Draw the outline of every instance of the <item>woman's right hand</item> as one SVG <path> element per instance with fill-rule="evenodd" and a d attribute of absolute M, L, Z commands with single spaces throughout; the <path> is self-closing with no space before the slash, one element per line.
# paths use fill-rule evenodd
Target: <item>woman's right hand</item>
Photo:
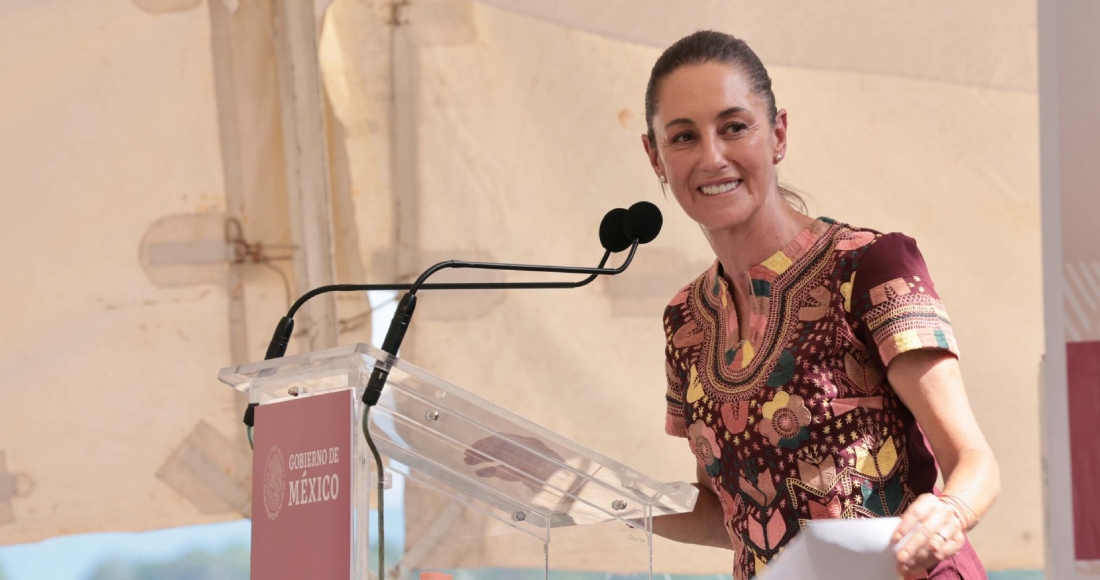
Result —
<path fill-rule="evenodd" d="M 725 526 L 723 509 L 720 501 L 712 488 L 710 477 L 701 466 L 697 466 L 697 483 L 693 484 L 700 492 L 693 512 L 660 516 L 653 518 L 653 533 L 657 535 L 674 541 L 733 550 L 733 545 Z"/>
<path fill-rule="evenodd" d="M 897 547 L 896 552 L 898 573 L 907 577 L 921 576 L 936 566 L 939 562 L 956 554 L 966 542 L 963 519 L 953 506 L 932 494 L 923 494 L 915 500 L 903 514 L 902 519 L 892 539 L 895 544 L 910 535 L 904 544 Z"/>

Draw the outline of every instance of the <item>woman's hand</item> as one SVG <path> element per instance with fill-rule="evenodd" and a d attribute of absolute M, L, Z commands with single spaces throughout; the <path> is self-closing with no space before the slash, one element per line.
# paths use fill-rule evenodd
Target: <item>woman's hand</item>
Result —
<path fill-rule="evenodd" d="M 914 575 L 923 575 L 941 561 L 956 554 L 966 541 L 964 514 L 960 514 L 955 506 L 931 494 L 923 494 L 916 499 L 902 515 L 902 520 L 890 541 L 896 547 L 897 569 L 898 573 L 907 577 Z M 913 532 L 904 545 L 896 545 L 911 532 Z"/>
<path fill-rule="evenodd" d="M 659 516 L 653 518 L 653 534 L 679 542 L 735 550 L 734 546 L 725 526 L 723 508 L 713 488 L 713 484 L 705 469 L 696 462 L 696 472 L 698 483 L 694 484 L 699 490 L 697 502 L 692 512 Z"/>

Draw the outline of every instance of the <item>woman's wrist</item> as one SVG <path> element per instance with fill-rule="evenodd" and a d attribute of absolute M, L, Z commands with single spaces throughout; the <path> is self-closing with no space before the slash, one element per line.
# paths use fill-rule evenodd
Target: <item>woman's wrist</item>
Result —
<path fill-rule="evenodd" d="M 968 532 L 976 526 L 978 522 L 977 514 L 970 508 L 968 504 L 957 496 L 950 494 L 939 494 L 938 499 L 948 505 L 960 523 L 964 532 Z"/>

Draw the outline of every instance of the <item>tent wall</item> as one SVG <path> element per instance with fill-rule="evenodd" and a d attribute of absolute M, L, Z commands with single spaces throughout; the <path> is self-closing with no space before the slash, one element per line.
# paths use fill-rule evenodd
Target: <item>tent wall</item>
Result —
<path fill-rule="evenodd" d="M 0 22 L 0 67 L 6 79 L 0 88 L 0 163 L 8 181 L 0 240 L 8 250 L 3 288 L 5 330 L 0 372 L 0 544 L 27 542 L 64 534 L 110 530 L 134 531 L 241 518 L 250 508 L 251 457 L 240 420 L 245 401 L 215 380 L 218 367 L 262 358 L 275 323 L 296 296 L 295 255 L 308 249 L 308 237 L 291 244 L 282 120 L 289 89 L 280 89 L 278 41 L 290 42 L 274 25 L 283 13 L 273 1 L 246 2 L 149 0 L 101 3 L 55 0 L 5 4 Z M 332 219 L 326 210 L 315 226 L 333 230 L 317 253 L 345 280 L 363 281 L 353 221 Z M 370 321 L 365 295 L 337 300 L 344 317 L 329 321 L 343 341 L 367 340 Z M 341 154 L 316 166 L 331 186 L 333 208 L 350 207 L 347 161 Z M 323 138 L 328 114 L 315 98 L 313 132 Z M 326 190 L 307 186 L 305 194 L 327 206 Z M 307 325 L 299 324 L 297 336 L 318 339 Z M 315 27 L 315 14 L 309 9 L 298 20 Z"/>
<path fill-rule="evenodd" d="M 750 0 L 686 0 L 674 3 L 625 0 L 555 0 L 548 3 L 528 0 L 478 0 L 485 4 L 575 29 L 631 43 L 663 48 L 695 29 L 736 30 L 769 65 L 834 70 L 938 81 L 958 85 L 1034 92 L 1036 85 L 1037 48 L 1035 0 L 931 0 L 919 3 L 867 0 L 839 0 L 825 3 L 812 0 L 789 0 L 779 3 Z"/>
<path fill-rule="evenodd" d="M 130 2 L 53 1 L 6 4 L 0 23 L 0 54 L 5 80 L 0 86 L 0 164 L 6 179 L 0 241 L 6 249 L 3 291 L 5 329 L 0 357 L 0 448 L 17 483 L 14 498 L 0 498 L 10 509 L 0 524 L 0 544 L 31 541 L 63 534 L 107 530 L 140 530 L 241 517 L 242 483 L 247 477 L 248 457 L 232 449 L 239 412 L 231 393 L 217 388 L 212 370 L 227 362 L 230 351 L 224 265 L 210 267 L 207 254 L 187 251 L 187 241 L 219 243 L 226 209 L 208 18 L 205 8 L 153 14 Z M 230 469 L 217 488 L 195 483 L 184 470 L 175 473 L 177 485 L 192 488 L 190 500 L 157 475 L 177 451 L 195 458 L 209 457 Z M 200 261 L 173 267 L 174 258 Z M 154 256 L 142 262 L 152 243 Z"/>

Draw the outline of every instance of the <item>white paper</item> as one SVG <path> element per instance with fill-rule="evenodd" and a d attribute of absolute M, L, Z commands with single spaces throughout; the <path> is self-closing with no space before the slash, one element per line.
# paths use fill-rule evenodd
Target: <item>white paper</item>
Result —
<path fill-rule="evenodd" d="M 890 540 L 900 522 L 900 518 L 870 518 L 866 519 L 843 519 L 811 521 L 803 531 L 790 541 L 781 553 L 769 563 L 765 571 L 759 576 L 760 580 L 897 580 L 895 549 Z M 908 538 L 904 538 L 898 545 L 903 545 Z"/>

